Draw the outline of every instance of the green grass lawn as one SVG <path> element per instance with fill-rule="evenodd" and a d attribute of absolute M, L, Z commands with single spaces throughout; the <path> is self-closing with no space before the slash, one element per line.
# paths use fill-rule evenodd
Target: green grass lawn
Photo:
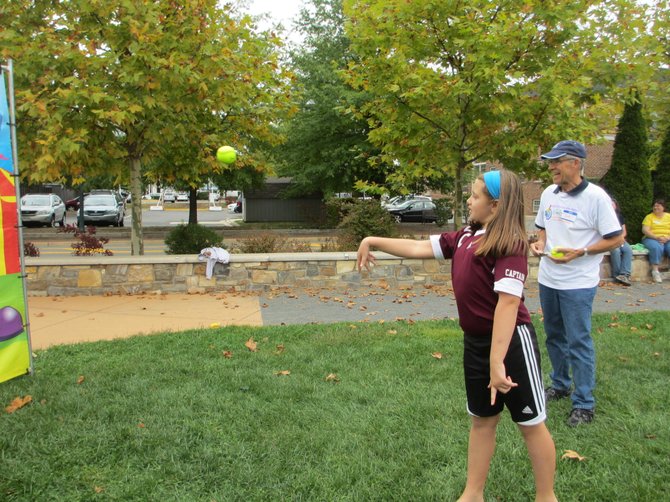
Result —
<path fill-rule="evenodd" d="M 455 500 L 464 486 L 469 419 L 466 413 L 461 361 L 462 335 L 455 322 L 315 325 L 254 328 L 234 327 L 132 338 L 125 340 L 54 347 L 37 353 L 35 375 L 0 384 L 0 403 L 5 407 L 17 396 L 31 395 L 34 401 L 11 415 L 0 409 L 0 500 L 158 500 L 162 501 L 287 500 L 428 500 Z M 667 501 L 670 466 L 670 422 L 667 385 L 670 375 L 670 312 L 595 317 L 594 328 L 598 356 L 597 417 L 594 424 L 573 430 L 565 425 L 570 402 L 551 403 L 548 423 L 560 458 L 565 450 L 576 450 L 585 460 L 558 460 L 556 489 L 560 501 Z M 533 499 L 533 483 L 525 448 L 514 423 L 506 416 L 499 427 L 498 444 L 487 486 L 487 501 L 527 501 Z M 252 336 L 259 346 L 255 353 L 244 346 Z M 540 322 L 536 319 L 541 345 L 545 341 Z"/>

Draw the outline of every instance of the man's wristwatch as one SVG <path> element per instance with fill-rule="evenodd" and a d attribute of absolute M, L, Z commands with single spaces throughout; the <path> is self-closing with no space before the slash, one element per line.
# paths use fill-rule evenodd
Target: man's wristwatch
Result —
<path fill-rule="evenodd" d="M 588 256 L 589 255 L 588 250 L 588 248 L 586 247 L 584 248 L 583 249 L 583 254 L 584 256 Z"/>

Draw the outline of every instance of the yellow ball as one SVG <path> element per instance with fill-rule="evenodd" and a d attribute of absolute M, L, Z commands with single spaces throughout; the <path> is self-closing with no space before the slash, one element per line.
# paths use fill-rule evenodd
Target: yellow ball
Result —
<path fill-rule="evenodd" d="M 232 164 L 236 159 L 236 152 L 234 148 L 230 146 L 221 146 L 217 151 L 216 157 L 219 162 L 226 164 Z"/>

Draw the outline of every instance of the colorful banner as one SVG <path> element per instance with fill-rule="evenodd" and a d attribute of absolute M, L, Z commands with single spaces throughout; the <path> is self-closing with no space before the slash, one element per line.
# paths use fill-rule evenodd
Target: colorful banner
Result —
<path fill-rule="evenodd" d="M 27 314 L 24 291 L 24 282 L 22 277 L 18 230 L 17 194 L 15 183 L 10 124 L 10 118 L 5 80 L 6 72 L 0 72 L 0 250 L 0 382 L 29 373 L 31 368 L 30 347 L 26 326 L 27 322 Z"/>

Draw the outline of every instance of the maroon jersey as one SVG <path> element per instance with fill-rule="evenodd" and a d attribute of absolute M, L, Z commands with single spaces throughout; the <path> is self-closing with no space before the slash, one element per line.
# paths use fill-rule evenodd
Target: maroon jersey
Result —
<path fill-rule="evenodd" d="M 457 231 L 430 236 L 434 254 L 437 259 L 452 259 L 452 280 L 459 316 L 460 327 L 469 335 L 491 335 L 493 327 L 493 320 L 499 292 L 507 293 L 521 298 L 517 316 L 516 325 L 530 323 L 530 315 L 523 302 L 523 289 L 528 270 L 527 255 L 515 255 L 496 258 L 492 257 L 475 255 L 480 236 L 484 234 L 484 229 L 473 233 L 469 226 Z"/>

